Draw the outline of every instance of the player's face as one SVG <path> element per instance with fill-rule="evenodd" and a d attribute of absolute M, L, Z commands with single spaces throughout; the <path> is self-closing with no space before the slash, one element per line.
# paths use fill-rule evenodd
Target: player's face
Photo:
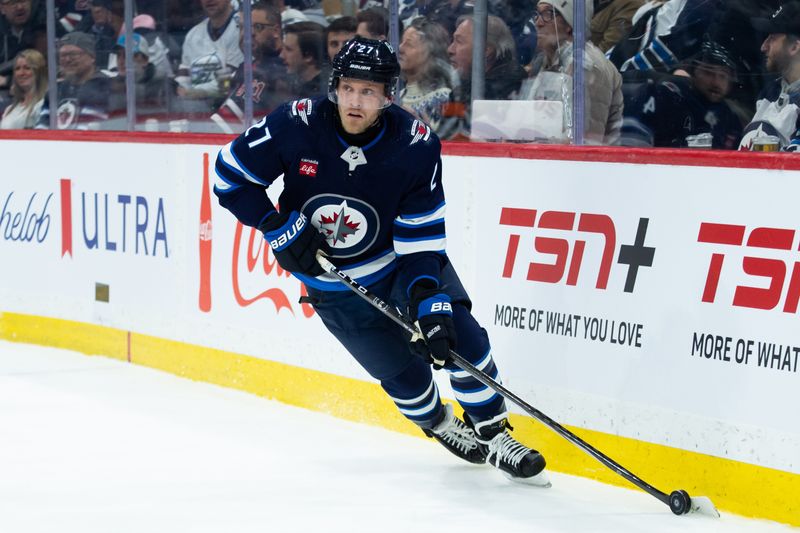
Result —
<path fill-rule="evenodd" d="M 765 54 L 766 66 L 768 72 L 777 73 L 783 73 L 790 65 L 793 58 L 800 54 L 800 41 L 792 38 L 785 34 L 769 34 L 761 46 L 761 51 Z"/>
<path fill-rule="evenodd" d="M 347 32 L 330 32 L 327 37 L 327 50 L 329 59 L 332 61 L 335 56 L 340 50 L 346 41 L 352 39 L 355 35 L 355 33 Z"/>
<path fill-rule="evenodd" d="M 383 84 L 375 82 L 348 78 L 340 78 L 336 91 L 339 113 L 343 127 L 347 133 L 354 134 L 362 133 L 377 121 L 381 111 L 387 102 Z"/>
<path fill-rule="evenodd" d="M 457 28 L 453 35 L 453 39 L 448 49 L 448 53 L 451 63 L 458 72 L 461 78 L 466 79 L 471 75 L 472 51 L 472 43 L 473 25 L 470 20 L 464 20 Z"/>
<path fill-rule="evenodd" d="M 720 102 L 726 97 L 730 90 L 732 81 L 732 74 L 730 70 L 723 66 L 704 63 L 699 63 L 695 68 L 693 75 L 693 83 L 695 87 L 709 102 L 716 103 Z"/>
<path fill-rule="evenodd" d="M 13 74 L 14 80 L 19 88 L 26 92 L 30 91 L 34 84 L 34 73 L 33 68 L 29 65 L 27 60 L 23 57 L 18 57 L 15 64 Z"/>
<path fill-rule="evenodd" d="M 304 59 L 301 52 L 298 41 L 298 35 L 291 33 L 287 33 L 284 37 L 280 57 L 286 65 L 288 73 L 298 74 L 302 69 Z"/>
<path fill-rule="evenodd" d="M 403 38 L 399 46 L 399 61 L 402 71 L 407 74 L 413 74 L 420 71 L 428 60 L 428 53 L 422 36 L 418 30 L 414 28 L 409 28 L 403 33 Z"/>

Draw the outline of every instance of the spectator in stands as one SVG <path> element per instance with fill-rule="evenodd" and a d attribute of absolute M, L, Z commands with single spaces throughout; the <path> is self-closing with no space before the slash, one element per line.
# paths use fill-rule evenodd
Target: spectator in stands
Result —
<path fill-rule="evenodd" d="M 345 42 L 356 36 L 357 22 L 355 18 L 350 16 L 343 16 L 333 20 L 326 29 L 326 37 L 328 60 L 331 63 L 337 52 L 341 49 Z"/>
<path fill-rule="evenodd" d="M 21 50 L 33 48 L 43 54 L 47 52 L 46 33 L 46 16 L 44 0 L 0 0 L 0 11 L 2 15 L 0 19 L 0 76 L 0 87 L 8 87 L 15 58 Z"/>
<path fill-rule="evenodd" d="M 324 33 L 324 28 L 317 23 L 305 21 L 289 25 L 285 29 L 282 48 L 280 56 L 287 68 L 292 86 L 291 92 L 294 97 L 311 97 L 327 93 L 328 74 L 325 67 L 326 49 Z"/>
<path fill-rule="evenodd" d="M 122 13 L 114 13 L 112 6 L 112 0 L 91 0 L 91 18 L 92 24 L 87 26 L 85 30 L 80 30 L 94 36 L 96 53 L 96 64 L 99 69 L 105 69 L 110 67 L 109 58 L 114 52 L 118 36 L 122 27 Z"/>
<path fill-rule="evenodd" d="M 535 9 L 535 3 L 530 0 L 488 0 L 489 13 L 500 17 L 507 25 L 514 39 L 517 55 L 517 59 L 520 65 L 527 65 L 532 59 L 536 48 L 535 27 L 532 23 L 531 18 Z M 468 9 L 472 9 L 471 4 L 467 4 Z"/>
<path fill-rule="evenodd" d="M 0 129 L 25 129 L 32 128 L 37 124 L 47 90 L 48 84 L 46 61 L 41 53 L 33 49 L 28 49 L 20 52 L 15 60 L 10 92 L 12 99 L 11 104 L 4 110 L 0 124 Z"/>
<path fill-rule="evenodd" d="M 192 28 L 187 34 L 183 44 L 183 51 L 179 74 L 175 81 L 178 83 L 177 94 L 183 98 L 203 100 L 210 102 L 221 95 L 225 77 L 233 76 L 233 71 L 243 62 L 244 57 L 239 45 L 238 15 L 234 10 L 229 0 L 200 0 L 202 8 L 207 18 Z"/>
<path fill-rule="evenodd" d="M 537 50 L 540 54 L 529 68 L 534 80 L 522 98 L 540 100 L 561 100 L 564 104 L 564 130 L 567 138 L 574 139 L 572 108 L 573 50 L 574 0 L 552 0 L 552 2 L 538 1 L 536 14 L 537 40 Z M 584 55 L 585 83 L 585 124 L 584 139 L 591 144 L 613 144 L 618 141 L 622 122 L 623 99 L 621 75 L 597 47 L 590 42 L 586 42 Z M 586 0 L 586 20 L 582 22 L 587 29 L 593 13 L 592 0 Z"/>
<path fill-rule="evenodd" d="M 737 82 L 727 100 L 739 114 L 744 123 L 748 123 L 755 111 L 755 104 L 762 89 L 771 77 L 767 74 L 760 49 L 766 35 L 753 28 L 753 19 L 769 17 L 781 4 L 782 0 L 725 0 L 723 9 L 716 13 L 712 25 L 708 30 L 709 39 L 722 45 L 730 51 L 736 61 L 738 69 Z"/>
<path fill-rule="evenodd" d="M 267 3 L 277 9 L 281 15 L 282 23 L 282 29 L 285 31 L 288 26 L 296 23 L 309 21 L 309 18 L 300 10 L 287 6 L 284 0 L 266 0 Z"/>
<path fill-rule="evenodd" d="M 604 54 L 630 32 L 632 25 L 632 18 L 645 2 L 645 0 L 597 0 L 595 4 L 595 13 L 591 20 L 590 27 L 590 39 Z"/>
<path fill-rule="evenodd" d="M 157 54 L 145 38 L 134 32 L 132 45 L 137 112 L 163 111 L 166 104 L 166 87 L 164 73 L 160 72 L 152 60 Z M 110 106 L 112 110 L 122 110 L 126 108 L 126 65 L 125 54 L 126 36 L 122 35 L 119 39 L 114 49 L 116 66 L 115 72 L 116 76 L 111 79 L 111 101 Z"/>
<path fill-rule="evenodd" d="M 742 124 L 737 115 L 724 98 L 729 94 L 736 77 L 736 65 L 729 51 L 717 43 L 705 41 L 700 52 L 687 66 L 685 75 L 664 75 L 660 82 L 649 80 L 641 85 L 635 94 L 626 94 L 621 144 L 631 146 L 682 147 L 693 146 L 691 139 L 705 133 L 711 137 L 699 145 L 719 149 L 737 149 L 742 131 Z"/>
<path fill-rule="evenodd" d="M 506 24 L 498 17 L 489 14 L 487 22 L 487 31 L 485 57 L 485 90 L 484 99 L 493 100 L 506 100 L 516 97 L 521 81 L 525 76 L 525 72 L 517 62 L 514 41 Z M 473 22 L 471 16 L 463 16 L 458 19 L 455 32 L 451 43 L 447 50 L 451 63 L 456 70 L 460 79 L 460 84 L 456 99 L 467 104 L 471 98 L 472 54 L 473 46 Z"/>
<path fill-rule="evenodd" d="M 688 60 L 699 52 L 704 36 L 708 31 L 716 12 L 724 7 L 724 0 L 691 0 L 669 1 L 656 0 L 647 3 L 634 15 L 631 31 L 608 52 L 608 57 L 621 72 L 654 70 L 662 72 L 671 72 L 680 63 Z"/>
<path fill-rule="evenodd" d="M 252 5 L 252 54 L 253 58 L 252 87 L 253 116 L 261 118 L 290 97 L 290 89 L 288 84 L 286 67 L 280 57 L 282 45 L 281 34 L 281 14 L 272 6 L 259 2 Z M 246 95 L 243 63 L 237 70 L 232 83 L 232 90 L 225 101 L 211 118 L 225 133 L 240 133 L 245 128 L 245 121 L 244 104 Z M 244 47 L 244 29 L 240 33 L 240 46 Z"/>
<path fill-rule="evenodd" d="M 58 41 L 58 51 L 59 65 L 62 78 L 57 84 L 58 101 L 56 125 L 58 129 L 86 129 L 100 127 L 99 123 L 108 119 L 110 85 L 108 77 L 97 70 L 95 62 L 95 47 L 94 38 L 89 34 L 77 31 L 65 35 Z M 49 102 L 45 99 L 37 128 L 49 128 L 50 116 Z"/>
<path fill-rule="evenodd" d="M 754 26 L 760 31 L 768 34 L 760 49 L 765 55 L 767 71 L 778 77 L 766 86 L 762 92 L 756 105 L 756 112 L 746 128 L 740 145 L 740 149 L 750 149 L 755 139 L 768 135 L 777 136 L 781 149 L 795 152 L 800 151 L 800 1 L 793 0 L 784 4 L 769 18 L 754 20 Z"/>
<path fill-rule="evenodd" d="M 387 40 L 389 32 L 389 13 L 385 8 L 379 7 L 371 7 L 358 13 L 356 17 L 357 21 L 357 35 L 367 38 L 377 40 Z"/>
<path fill-rule="evenodd" d="M 473 33 L 473 20 L 470 14 L 458 18 L 451 43 L 447 50 L 450 61 L 457 74 L 457 81 L 451 94 L 451 102 L 444 107 L 442 121 L 438 128 L 439 137 L 450 140 L 464 140 L 469 137 L 471 118 L 471 101 Z M 485 53 L 484 100 L 504 100 L 516 98 L 525 72 L 518 62 L 513 38 L 506 24 L 497 16 L 489 15 L 487 21 L 487 32 Z"/>
<path fill-rule="evenodd" d="M 443 106 L 449 101 L 452 90 L 452 68 L 449 64 L 447 52 L 449 35 L 443 27 L 422 17 L 418 17 L 412 21 L 410 26 L 404 31 L 403 38 L 399 46 L 399 61 L 401 68 L 401 79 L 405 84 L 399 95 L 399 103 L 408 110 L 431 126 L 436 132 L 442 119 Z"/>
<path fill-rule="evenodd" d="M 150 52 L 149 61 L 156 67 L 156 76 L 159 78 L 172 78 L 174 74 L 170 57 L 172 54 L 171 47 L 178 48 L 175 42 L 170 44 L 169 37 L 156 30 L 156 23 L 153 17 L 147 14 L 140 14 L 133 18 L 132 23 L 134 32 L 140 35 L 146 40 Z"/>
<path fill-rule="evenodd" d="M 456 22 L 458 18 L 464 15 L 471 15 L 473 11 L 473 0 L 411 0 L 404 2 L 401 0 L 399 17 L 404 26 L 410 24 L 413 19 L 421 16 L 433 22 L 439 23 L 447 30 L 449 35 L 453 34 L 456 28 Z"/>

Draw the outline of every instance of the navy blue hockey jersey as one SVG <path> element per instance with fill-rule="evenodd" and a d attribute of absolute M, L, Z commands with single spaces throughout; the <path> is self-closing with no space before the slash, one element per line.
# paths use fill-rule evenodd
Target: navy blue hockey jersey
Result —
<path fill-rule="evenodd" d="M 363 147 L 349 146 L 336 131 L 336 106 L 325 98 L 298 100 L 282 105 L 221 150 L 217 158 L 215 192 L 221 205 L 229 210 L 244 224 L 256 227 L 276 209 L 263 191 L 283 174 L 284 188 L 279 199 L 279 209 L 300 211 L 325 235 L 332 250 L 331 262 L 365 286 L 375 283 L 397 268 L 401 270 L 406 288 L 420 278 L 431 278 L 438 283 L 440 271 L 445 262 L 445 204 L 441 176 L 440 141 L 427 126 L 396 105 L 389 106 L 383 113 L 383 127 L 376 138 Z M 296 276 L 309 286 L 322 290 L 348 290 L 328 273 L 316 278 Z"/>
<path fill-rule="evenodd" d="M 742 134 L 742 126 L 738 117 L 725 100 L 715 103 L 707 101 L 700 92 L 693 88 L 688 78 L 676 76 L 672 76 L 657 83 L 649 82 L 638 84 L 629 84 L 625 91 L 624 117 L 621 135 L 623 146 L 687 147 L 687 136 L 705 133 L 712 134 L 712 147 L 716 149 L 736 149 Z"/>

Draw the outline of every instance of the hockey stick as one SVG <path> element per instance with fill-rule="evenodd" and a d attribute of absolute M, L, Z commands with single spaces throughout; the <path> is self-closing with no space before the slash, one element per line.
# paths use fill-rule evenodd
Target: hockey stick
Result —
<path fill-rule="evenodd" d="M 457 366 L 485 385 L 517 405 L 533 417 L 590 455 L 604 465 L 636 486 L 669 506 L 673 514 L 680 515 L 695 511 L 719 518 L 719 513 L 709 498 L 702 496 L 690 497 L 686 490 L 676 490 L 668 495 L 644 481 L 616 462 L 543 413 L 530 405 L 485 373 L 477 368 L 451 349 L 450 357 Z M 318 253 L 317 260 L 324 270 L 338 277 L 341 282 L 410 334 L 412 340 L 421 339 L 421 334 L 411 320 L 340 270 L 322 255 Z"/>

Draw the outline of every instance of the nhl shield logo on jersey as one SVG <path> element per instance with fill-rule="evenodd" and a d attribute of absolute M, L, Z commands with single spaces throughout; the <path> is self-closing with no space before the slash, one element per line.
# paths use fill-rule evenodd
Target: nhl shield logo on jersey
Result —
<path fill-rule="evenodd" d="M 413 138 L 409 145 L 413 145 L 421 140 L 426 141 L 430 138 L 431 131 L 429 126 L 428 126 L 423 122 L 417 119 L 415 119 L 412 125 L 411 132 Z"/>
<path fill-rule="evenodd" d="M 372 206 L 361 200 L 354 198 L 336 195 L 325 194 L 313 197 L 303 206 L 302 212 L 308 214 L 310 222 L 326 237 L 328 244 L 332 250 L 332 257 L 343 258 L 352 257 L 360 254 L 367 250 L 376 240 L 379 228 L 379 221 L 377 212 Z"/>
<path fill-rule="evenodd" d="M 311 114 L 312 110 L 312 100 L 308 99 L 301 99 L 301 100 L 292 101 L 291 112 L 293 116 L 298 117 L 302 120 L 304 124 L 308 125 L 308 118 Z"/>

